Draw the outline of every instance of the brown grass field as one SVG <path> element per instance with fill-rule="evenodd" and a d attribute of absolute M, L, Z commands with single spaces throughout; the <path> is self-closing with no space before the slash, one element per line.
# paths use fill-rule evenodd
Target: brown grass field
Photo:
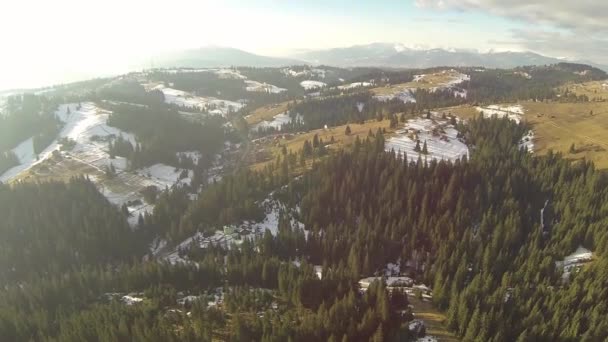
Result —
<path fill-rule="evenodd" d="M 459 73 L 455 71 L 450 70 L 446 70 L 446 72 L 440 72 L 431 74 L 427 74 L 423 79 L 417 82 L 410 82 L 374 88 L 370 91 L 376 95 L 387 95 L 394 94 L 403 90 L 403 89 L 410 88 L 427 89 L 437 87 L 444 85 L 448 82 L 457 77 Z"/>
<path fill-rule="evenodd" d="M 409 303 L 414 306 L 413 312 L 416 319 L 420 319 L 425 322 L 426 330 L 426 334 L 436 337 L 439 342 L 455 342 L 460 340 L 452 333 L 448 331 L 444 323 L 446 316 L 435 308 L 430 302 L 423 301 L 412 296 L 408 296 Z"/>
<path fill-rule="evenodd" d="M 584 159 L 593 161 L 598 169 L 608 169 L 608 102 L 581 102 L 577 103 L 543 102 L 528 102 L 520 102 L 525 111 L 524 120 L 530 124 L 535 133 L 534 148 L 535 153 L 544 154 L 550 150 L 562 152 L 564 157 L 574 160 Z M 440 109 L 439 112 L 451 113 L 463 119 L 469 119 L 479 114 L 474 107 L 467 105 Z M 572 144 L 576 145 L 574 153 L 569 152 Z"/>
<path fill-rule="evenodd" d="M 568 84 L 564 86 L 558 88 L 559 92 L 563 92 L 567 89 L 571 92 L 577 95 L 585 95 L 592 101 L 604 101 L 608 100 L 608 81 L 604 80 L 605 81 L 595 81 L 587 82 L 576 84 Z"/>
<path fill-rule="evenodd" d="M 265 120 L 271 121 L 275 115 L 285 112 L 287 109 L 289 101 L 288 101 L 277 104 L 275 104 L 264 106 L 259 108 L 254 111 L 249 115 L 245 117 L 246 120 L 249 125 L 253 125 L 261 122 Z"/>
<path fill-rule="evenodd" d="M 334 137 L 334 143 L 326 147 L 331 151 L 336 151 L 351 147 L 354 143 L 357 136 L 361 139 L 366 138 L 370 130 L 374 133 L 380 128 L 386 130 L 385 138 L 389 138 L 394 133 L 394 129 L 390 129 L 390 120 L 376 121 L 378 120 L 370 120 L 362 124 L 353 123 L 348 125 L 351 129 L 351 135 L 345 135 L 346 125 L 337 126 L 327 129 L 319 129 L 301 134 L 297 134 L 288 139 L 284 138 L 274 140 L 270 139 L 266 142 L 257 147 L 257 150 L 263 149 L 267 152 L 268 156 L 267 160 L 253 163 L 250 167 L 256 170 L 262 170 L 268 163 L 272 163 L 281 152 L 283 146 L 285 146 L 289 152 L 297 153 L 302 149 L 305 141 L 307 140 L 312 142 L 314 135 L 317 134 L 320 139 L 327 143 Z M 310 159 L 307 163 L 309 167 L 312 162 Z"/>

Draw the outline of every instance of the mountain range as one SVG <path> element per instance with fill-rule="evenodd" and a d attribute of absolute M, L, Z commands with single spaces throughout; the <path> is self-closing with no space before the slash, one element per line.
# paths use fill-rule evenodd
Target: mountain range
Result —
<path fill-rule="evenodd" d="M 301 64 L 326 65 L 341 67 L 361 67 L 365 66 L 399 68 L 425 68 L 439 66 L 476 66 L 492 68 L 510 68 L 527 65 L 542 65 L 563 62 L 563 59 L 545 56 L 531 52 L 482 52 L 467 50 L 445 49 L 413 49 L 400 44 L 384 43 L 374 43 L 365 45 L 357 45 L 349 47 L 307 51 L 284 57 L 274 57 L 264 56 L 233 48 L 221 47 L 206 47 L 163 55 L 156 58 L 157 66 L 164 67 L 214 67 L 237 66 L 272 67 Z M 581 63 L 608 70 L 608 66 L 598 64 L 587 61 L 572 61 Z"/>

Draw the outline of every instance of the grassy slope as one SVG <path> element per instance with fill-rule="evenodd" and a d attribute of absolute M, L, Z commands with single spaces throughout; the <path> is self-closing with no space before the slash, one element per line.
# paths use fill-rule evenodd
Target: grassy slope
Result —
<path fill-rule="evenodd" d="M 371 89 L 372 93 L 376 95 L 390 95 L 402 91 L 407 88 L 410 89 L 417 88 L 422 89 L 426 89 L 443 86 L 448 82 L 457 77 L 459 73 L 454 71 L 448 71 L 444 73 L 438 73 L 430 74 L 426 75 L 423 79 L 417 82 L 410 82 L 379 87 Z"/>
<path fill-rule="evenodd" d="M 287 108 L 289 101 L 288 101 L 277 104 L 269 105 L 258 108 L 249 115 L 245 117 L 246 120 L 249 125 L 253 125 L 259 123 L 264 120 L 271 121 L 275 115 L 285 112 Z"/>
<path fill-rule="evenodd" d="M 435 336 L 440 342 L 452 342 L 459 341 L 457 337 L 453 333 L 449 332 L 444 324 L 446 316 L 435 308 L 430 302 L 423 301 L 418 299 L 413 296 L 407 296 L 410 303 L 414 307 L 413 311 L 415 319 L 422 319 L 425 323 L 427 335 Z"/>
<path fill-rule="evenodd" d="M 383 128 L 387 131 L 385 138 L 390 137 L 394 130 L 390 128 L 390 120 L 384 120 L 379 122 L 376 120 L 370 120 L 362 124 L 348 124 L 352 130 L 350 135 L 345 135 L 346 125 L 329 128 L 328 130 L 322 129 L 315 130 L 305 133 L 296 135 L 289 139 L 282 138 L 275 141 L 268 141 L 262 144 L 258 145 L 257 150 L 264 149 L 269 152 L 271 157 L 265 161 L 254 163 L 250 166 L 254 169 L 259 170 L 264 168 L 268 163 L 272 163 L 281 152 L 283 146 L 285 145 L 288 151 L 296 153 L 302 149 L 306 140 L 312 142 L 314 135 L 317 134 L 324 142 L 329 143 L 333 135 L 335 143 L 327 147 L 331 151 L 336 151 L 341 149 L 348 148 L 354 144 L 357 136 L 363 139 L 368 135 L 370 128 L 374 134 L 378 128 Z M 313 162 L 308 161 L 308 167 Z"/>
<path fill-rule="evenodd" d="M 559 92 L 563 92 L 567 89 L 571 92 L 579 96 L 581 95 L 585 95 L 591 100 L 608 100 L 608 86 L 603 86 L 604 84 L 608 84 L 608 81 L 593 81 L 577 84 L 569 84 L 558 88 Z"/>
<path fill-rule="evenodd" d="M 539 102 L 528 102 L 519 103 L 525 108 L 524 120 L 530 123 L 535 133 L 535 152 L 541 154 L 546 153 L 550 150 L 562 152 L 566 158 L 576 160 L 585 159 L 593 161 L 599 169 L 608 169 L 608 102 L 583 102 L 579 103 Z M 469 119 L 479 115 L 474 106 L 465 105 L 441 109 L 441 112 L 451 113 L 463 119 Z M 575 153 L 569 153 L 570 147 L 574 143 L 576 148 Z"/>

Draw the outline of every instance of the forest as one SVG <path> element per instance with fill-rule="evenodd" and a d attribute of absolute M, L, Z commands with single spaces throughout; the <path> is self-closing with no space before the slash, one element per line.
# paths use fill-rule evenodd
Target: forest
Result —
<path fill-rule="evenodd" d="M 220 150 L 226 137 L 223 118 L 215 116 L 207 116 L 200 122 L 192 122 L 182 117 L 177 110 L 160 105 L 143 107 L 126 104 L 104 104 L 104 107 L 112 111 L 107 124 L 125 131 L 134 133 L 138 140 L 135 147 L 130 141 L 119 138 L 108 146 L 111 154 L 128 158 L 133 169 L 161 162 L 170 165 L 179 166 L 180 161 L 175 152 L 192 151 L 198 151 L 204 156 L 203 160 L 209 163 L 212 156 Z"/>
<path fill-rule="evenodd" d="M 60 121 L 54 116 L 54 112 L 57 106 L 57 99 L 49 98 L 32 94 L 23 94 L 9 97 L 6 106 L 0 116 L 0 152 L 2 155 L 0 158 L 0 171 L 3 165 L 10 165 L 12 156 L 6 153 L 28 138 L 33 138 L 34 152 L 39 153 L 53 141 L 60 128 Z"/>

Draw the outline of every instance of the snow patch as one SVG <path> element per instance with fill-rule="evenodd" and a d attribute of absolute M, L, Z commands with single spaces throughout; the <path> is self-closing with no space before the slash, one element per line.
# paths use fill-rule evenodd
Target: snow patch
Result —
<path fill-rule="evenodd" d="M 322 88 L 326 86 L 326 83 L 318 81 L 310 80 L 307 80 L 300 82 L 300 84 L 305 90 L 310 90 L 320 88 Z"/>
<path fill-rule="evenodd" d="M 261 128 L 267 128 L 272 127 L 280 131 L 283 125 L 291 123 L 294 119 L 287 113 L 281 113 L 274 116 L 272 121 L 263 121 L 253 126 L 252 129 L 253 131 L 257 131 Z M 295 121 L 303 121 L 303 117 L 297 113 L 296 116 Z"/>
<path fill-rule="evenodd" d="M 258 81 L 247 80 L 246 82 L 245 80 L 246 86 L 246 90 L 252 92 L 256 92 L 271 93 L 276 94 L 287 91 L 287 89 L 281 88 L 270 84 L 257 82 Z"/>
<path fill-rule="evenodd" d="M 347 90 L 356 88 L 369 87 L 373 85 L 371 82 L 355 82 L 353 83 L 352 83 L 345 85 L 338 86 L 337 88 L 343 90 Z"/>
<path fill-rule="evenodd" d="M 400 91 L 396 91 L 396 92 L 392 94 L 382 95 L 375 95 L 374 98 L 380 101 L 389 101 L 393 99 L 398 99 L 402 101 L 404 103 L 416 103 L 416 100 L 414 96 L 414 89 L 405 88 L 404 89 Z"/>
<path fill-rule="evenodd" d="M 484 117 L 488 118 L 494 116 L 500 118 L 505 117 L 518 123 L 520 122 L 524 114 L 524 108 L 520 105 L 492 105 L 485 107 L 476 107 L 476 110 L 483 113 Z"/>
<path fill-rule="evenodd" d="M 528 152 L 533 153 L 534 151 L 534 141 L 535 137 L 534 132 L 533 130 L 529 130 L 522 138 L 520 142 L 519 147 L 524 147 L 526 148 Z"/>
<path fill-rule="evenodd" d="M 154 181 L 161 187 L 160 191 L 161 190 L 166 187 L 170 187 L 176 184 L 189 184 L 190 180 L 193 176 L 193 171 L 189 170 L 187 172 L 188 174 L 186 178 L 180 179 L 181 173 L 182 175 L 182 170 L 178 168 L 163 164 L 159 163 L 151 166 L 139 169 L 135 172 Z"/>
<path fill-rule="evenodd" d="M 135 297 L 130 295 L 126 295 L 122 297 L 121 300 L 125 305 L 129 306 L 143 302 L 143 298 Z"/>
<path fill-rule="evenodd" d="M 423 159 L 432 159 L 452 161 L 453 162 L 469 154 L 468 146 L 462 142 L 458 136 L 458 131 L 446 121 L 437 119 L 417 118 L 408 120 L 404 128 L 396 132 L 397 135 L 391 138 L 386 141 L 385 150 L 389 151 L 393 150 L 397 153 L 406 154 L 410 161 L 417 161 L 419 156 Z M 428 154 L 423 154 L 414 150 L 418 141 L 421 151 L 426 140 L 427 146 Z"/>
<path fill-rule="evenodd" d="M 158 85 L 154 89 L 159 90 L 164 93 L 165 103 L 172 104 L 182 107 L 191 108 L 196 108 L 201 110 L 205 110 L 214 115 L 227 115 L 228 113 L 237 111 L 245 105 L 243 103 L 219 99 L 211 97 L 201 97 L 193 95 L 187 92 Z"/>
<path fill-rule="evenodd" d="M 174 251 L 168 254 L 164 259 L 172 264 L 183 263 L 188 263 L 188 261 L 180 256 L 180 251 L 188 250 L 191 246 L 195 245 L 201 248 L 207 248 L 211 245 L 217 245 L 229 248 L 232 243 L 239 245 L 243 241 L 242 236 L 250 236 L 254 238 L 262 238 L 267 229 L 275 237 L 278 233 L 278 228 L 280 212 L 282 211 L 291 215 L 291 226 L 299 229 L 304 230 L 304 224 L 294 219 L 285 205 L 276 200 L 272 199 L 272 194 L 261 203 L 265 211 L 265 217 L 262 221 L 258 222 L 245 221 L 237 225 L 226 226 L 221 230 L 216 230 L 214 234 L 206 237 L 203 233 L 199 232 L 181 242 Z"/>

